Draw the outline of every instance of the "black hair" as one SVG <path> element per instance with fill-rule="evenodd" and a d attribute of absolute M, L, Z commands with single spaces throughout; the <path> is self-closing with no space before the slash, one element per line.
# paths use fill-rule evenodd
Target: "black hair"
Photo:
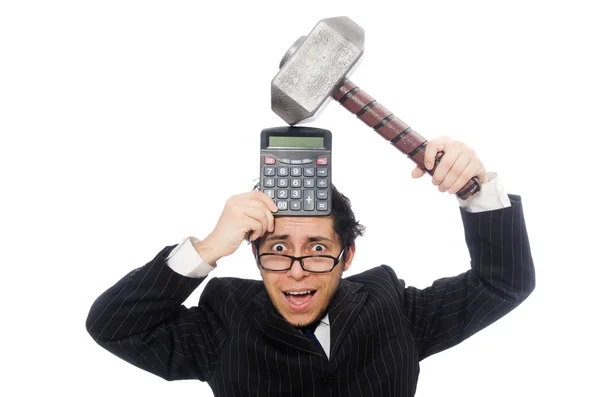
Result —
<path fill-rule="evenodd" d="M 361 224 L 356 218 L 351 206 L 351 202 L 348 197 L 343 194 L 332 184 L 331 189 L 332 196 L 331 201 L 332 203 L 331 216 L 333 220 L 333 228 L 339 239 L 342 249 L 346 249 L 355 244 L 355 240 L 365 232 L 365 226 Z M 344 261 L 346 259 L 347 251 L 345 251 L 343 257 Z M 259 244 L 260 239 L 257 239 L 254 243 Z M 253 189 L 259 189 L 259 183 Z M 250 242 L 249 235 L 247 241 Z"/>

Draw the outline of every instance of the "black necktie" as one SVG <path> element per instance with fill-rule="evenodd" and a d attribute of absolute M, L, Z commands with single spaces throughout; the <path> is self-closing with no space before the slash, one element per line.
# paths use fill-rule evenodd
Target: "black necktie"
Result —
<path fill-rule="evenodd" d="M 319 324 L 320 324 L 320 321 L 316 321 L 316 322 L 308 326 L 300 328 L 300 329 L 305 336 L 315 344 L 320 350 L 324 352 L 324 350 L 320 343 L 314 334 L 314 332 Z"/>

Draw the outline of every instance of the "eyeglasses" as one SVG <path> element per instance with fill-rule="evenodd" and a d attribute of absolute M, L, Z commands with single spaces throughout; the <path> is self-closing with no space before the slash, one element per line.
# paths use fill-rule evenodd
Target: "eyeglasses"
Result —
<path fill-rule="evenodd" d="M 290 269 L 295 261 L 298 260 L 303 270 L 313 273 L 330 273 L 340 261 L 340 259 L 345 250 L 346 249 L 342 249 L 339 255 L 335 257 L 327 255 L 316 255 L 297 257 L 283 254 L 271 253 L 264 253 L 257 256 L 256 259 L 259 264 L 264 270 L 273 271 L 286 271 Z"/>

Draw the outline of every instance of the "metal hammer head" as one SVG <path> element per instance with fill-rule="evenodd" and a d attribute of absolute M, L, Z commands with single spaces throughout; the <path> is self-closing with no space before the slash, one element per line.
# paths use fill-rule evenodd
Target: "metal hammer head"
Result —
<path fill-rule="evenodd" d="M 272 110 L 290 125 L 296 124 L 313 116 L 338 87 L 360 58 L 364 51 L 364 30 L 348 17 L 336 17 L 320 20 L 308 35 L 300 37 L 290 48 L 281 61 L 279 73 L 272 79 L 271 87 Z"/>

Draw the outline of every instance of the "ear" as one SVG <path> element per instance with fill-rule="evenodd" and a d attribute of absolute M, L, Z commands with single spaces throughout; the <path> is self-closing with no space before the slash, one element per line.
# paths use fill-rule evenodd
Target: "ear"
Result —
<path fill-rule="evenodd" d="M 346 259 L 344 263 L 344 271 L 347 271 L 350 267 L 352 263 L 356 249 L 356 245 L 354 243 L 353 245 L 349 247 L 346 251 Z"/>

